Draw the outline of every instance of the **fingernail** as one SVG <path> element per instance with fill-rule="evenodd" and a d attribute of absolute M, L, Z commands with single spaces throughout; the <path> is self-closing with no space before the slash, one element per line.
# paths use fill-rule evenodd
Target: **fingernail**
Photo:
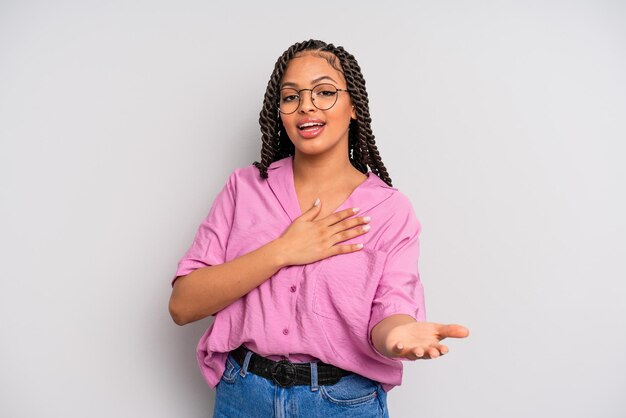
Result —
<path fill-rule="evenodd" d="M 352 209 L 354 213 L 357 213 L 360 209 L 361 208 L 356 207 Z"/>
<path fill-rule="evenodd" d="M 318 206 L 320 202 L 320 200 L 318 197 L 314 203 L 314 206 Z"/>
<path fill-rule="evenodd" d="M 361 228 L 365 231 L 366 231 L 370 230 L 371 226 L 369 225 L 365 225 Z"/>
<path fill-rule="evenodd" d="M 371 219 L 370 216 L 365 216 L 363 219 L 364 222 L 370 222 Z"/>
<path fill-rule="evenodd" d="M 356 247 L 360 249 L 363 248 L 363 244 L 361 243 L 357 244 L 356 243 Z"/>

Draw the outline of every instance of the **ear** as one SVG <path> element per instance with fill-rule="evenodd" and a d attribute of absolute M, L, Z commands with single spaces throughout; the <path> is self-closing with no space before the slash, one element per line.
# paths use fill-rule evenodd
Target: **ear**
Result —
<path fill-rule="evenodd" d="M 353 120 L 357 120 L 356 110 L 355 105 L 352 105 L 351 118 Z"/>

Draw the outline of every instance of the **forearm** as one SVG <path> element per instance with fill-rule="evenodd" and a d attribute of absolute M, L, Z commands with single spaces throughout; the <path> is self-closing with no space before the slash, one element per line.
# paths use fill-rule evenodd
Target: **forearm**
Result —
<path fill-rule="evenodd" d="M 190 323 L 214 314 L 257 287 L 273 275 L 281 268 L 285 266 L 284 253 L 280 240 L 274 240 L 258 249 L 223 264 L 200 268 L 185 276 L 179 277 L 175 282 L 169 304 L 170 313 L 174 321 L 180 325 Z"/>
<path fill-rule="evenodd" d="M 391 358 L 395 357 L 391 352 L 391 348 L 387 342 L 389 334 L 395 327 L 409 323 L 416 322 L 414 318 L 409 315 L 403 314 L 394 314 L 384 319 L 374 326 L 371 332 L 372 343 L 378 352 L 387 357 Z"/>

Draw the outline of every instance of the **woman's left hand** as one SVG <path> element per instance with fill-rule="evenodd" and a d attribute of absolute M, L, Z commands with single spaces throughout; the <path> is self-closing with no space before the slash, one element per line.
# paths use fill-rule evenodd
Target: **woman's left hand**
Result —
<path fill-rule="evenodd" d="M 430 359 L 438 357 L 448 352 L 448 347 L 439 342 L 446 338 L 463 338 L 469 336 L 469 330 L 461 325 L 453 324 L 441 324 L 429 322 L 410 322 L 404 324 L 398 325 L 389 330 L 385 342 L 386 351 L 394 358 L 405 358 L 409 360 L 426 359 Z"/>

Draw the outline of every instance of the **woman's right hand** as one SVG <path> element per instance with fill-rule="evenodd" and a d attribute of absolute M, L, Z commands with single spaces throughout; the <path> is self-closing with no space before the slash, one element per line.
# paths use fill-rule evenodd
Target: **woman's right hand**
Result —
<path fill-rule="evenodd" d="M 320 219 L 316 219 L 321 209 L 321 201 L 293 221 L 290 225 L 276 241 L 281 243 L 280 247 L 285 265 L 299 265 L 308 264 L 334 255 L 358 251 L 363 247 L 358 244 L 336 245 L 336 244 L 366 233 L 369 229 L 369 217 L 350 217 L 359 211 L 355 207 L 336 212 Z"/>

